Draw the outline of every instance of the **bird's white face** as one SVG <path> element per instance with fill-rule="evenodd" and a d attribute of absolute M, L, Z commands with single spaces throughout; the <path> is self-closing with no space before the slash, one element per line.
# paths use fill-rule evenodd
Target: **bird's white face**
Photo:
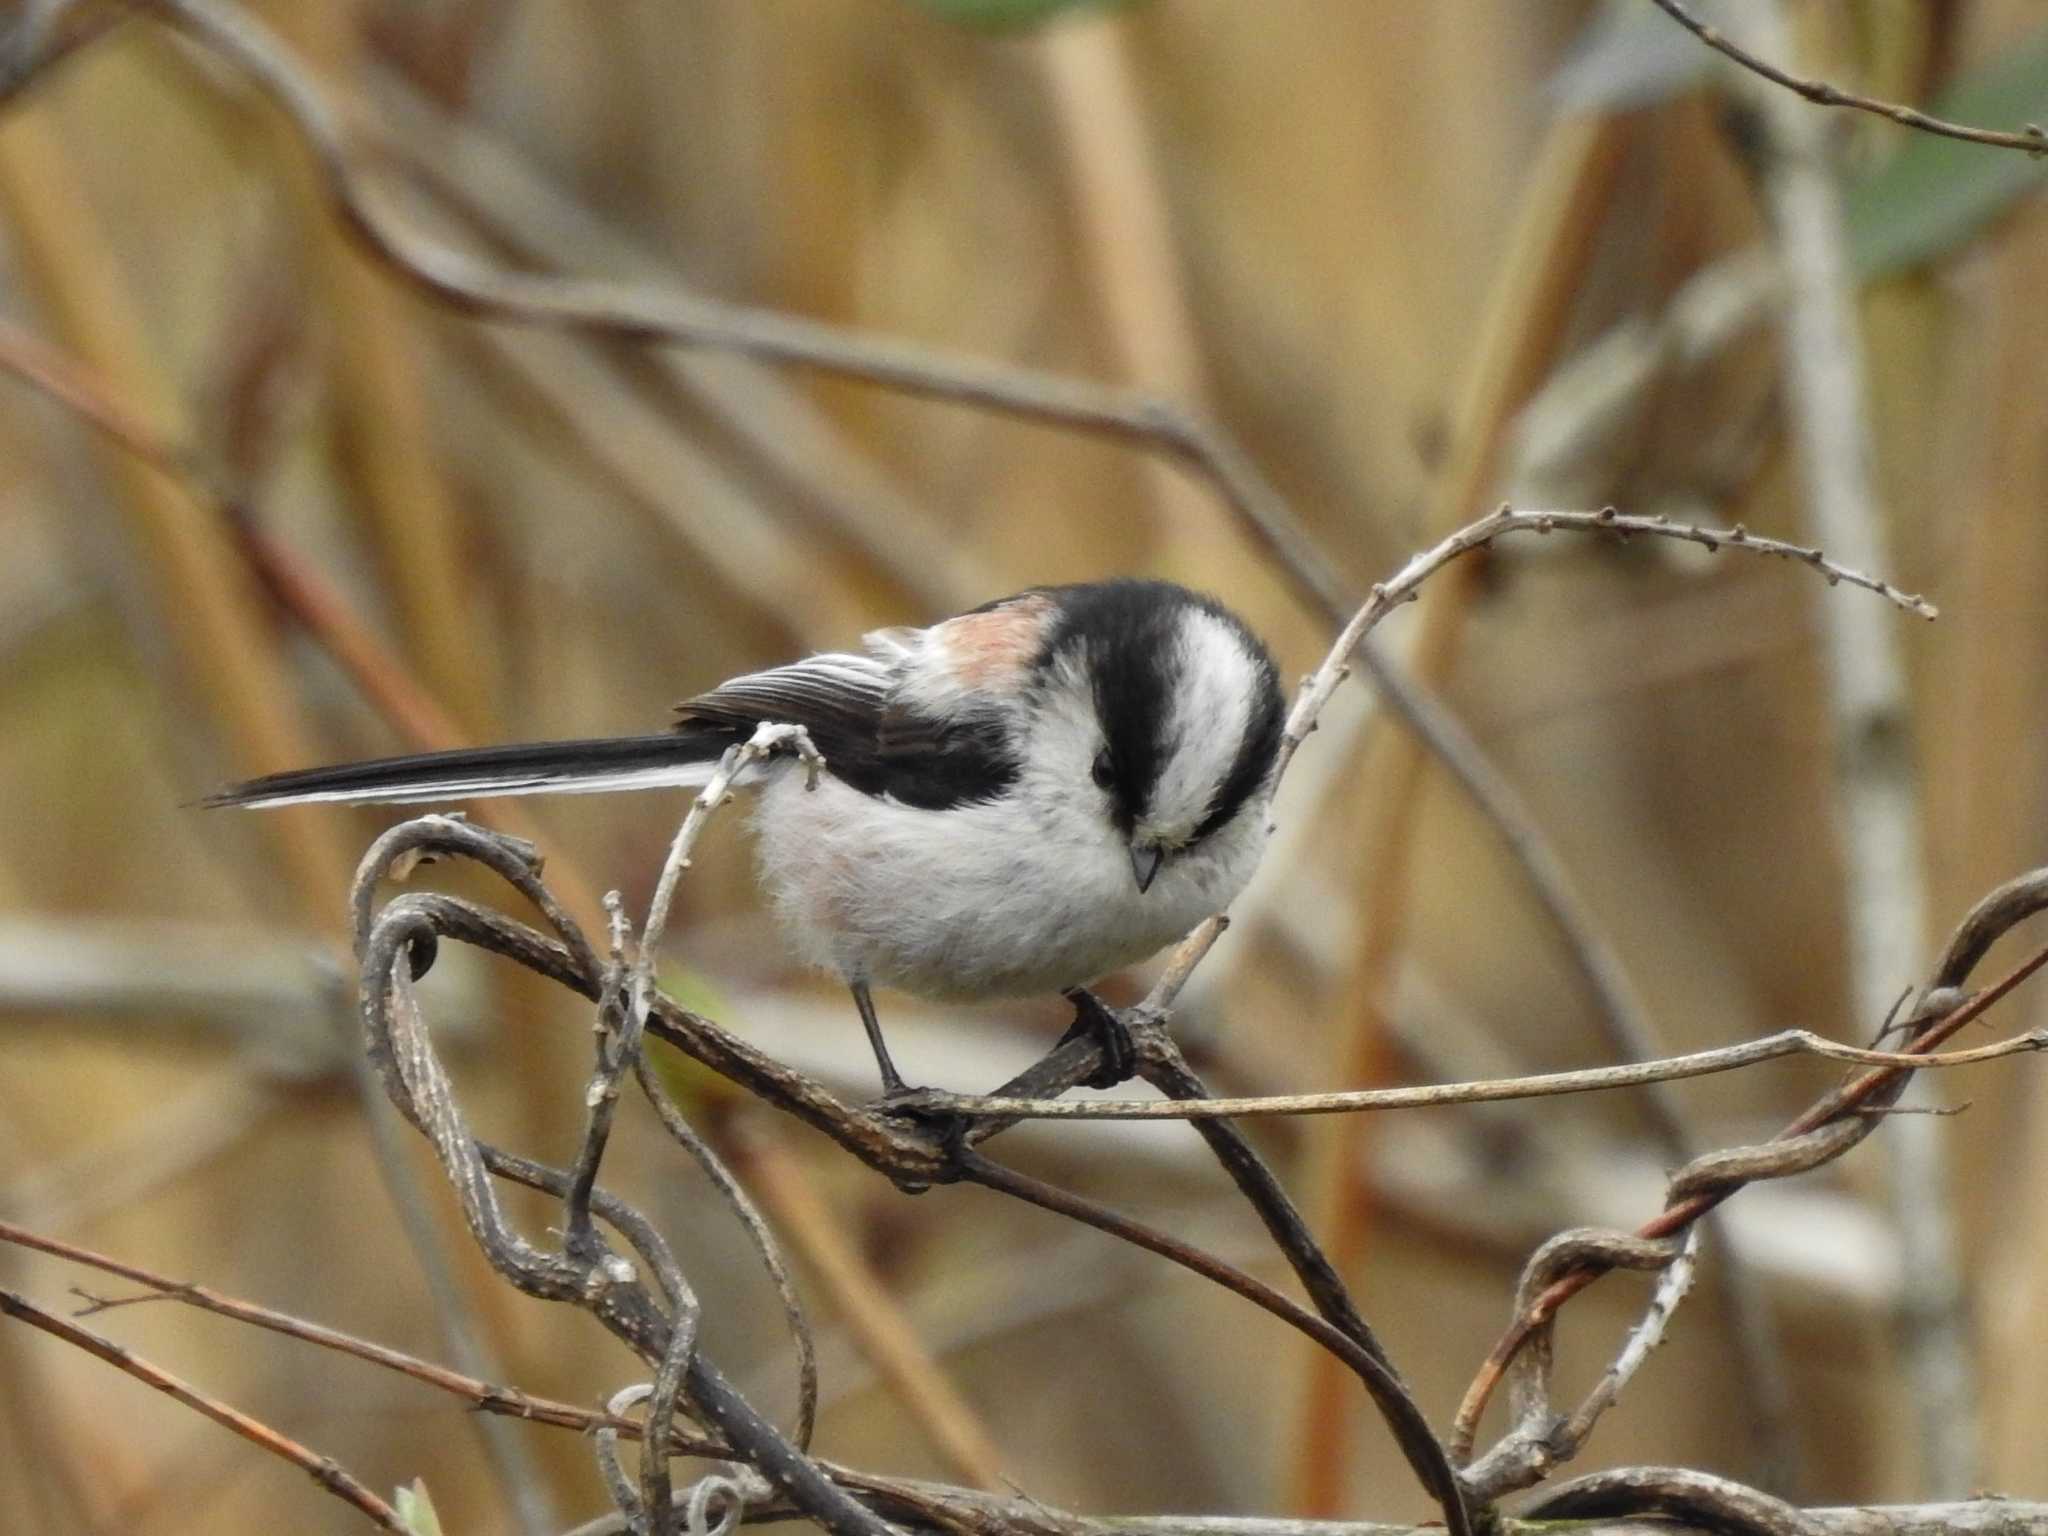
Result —
<path fill-rule="evenodd" d="M 1196 861 L 1243 817 L 1262 818 L 1280 727 L 1279 699 L 1269 659 L 1238 622 L 1219 611 L 1190 603 L 1143 610 L 1134 623 L 1117 614 L 1088 615 L 1066 636 L 1054 636 L 1029 697 L 1019 743 L 1024 797 L 1043 818 L 1059 820 L 1061 833 L 1099 843 L 1128 861 L 1140 891 L 1179 861 Z M 1242 839 L 1228 838 L 1235 859 Z"/>

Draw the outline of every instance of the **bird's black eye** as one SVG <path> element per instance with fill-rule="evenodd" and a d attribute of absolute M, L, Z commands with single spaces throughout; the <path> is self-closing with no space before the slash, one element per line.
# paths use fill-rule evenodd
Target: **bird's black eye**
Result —
<path fill-rule="evenodd" d="M 1092 764 L 1091 775 L 1095 784 L 1106 791 L 1112 788 L 1115 778 L 1114 767 L 1109 750 L 1106 746 L 1096 756 Z"/>

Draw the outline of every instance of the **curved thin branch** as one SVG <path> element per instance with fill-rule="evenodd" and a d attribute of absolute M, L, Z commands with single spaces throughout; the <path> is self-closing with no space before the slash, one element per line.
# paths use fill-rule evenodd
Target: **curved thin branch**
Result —
<path fill-rule="evenodd" d="M 450 898 L 415 893 L 401 896 L 371 917 L 375 884 L 392 861 L 436 849 L 460 851 L 493 867 L 536 903 L 560 935 L 559 945 L 527 931 L 527 949 L 578 971 L 577 988 L 588 996 L 604 990 L 604 974 L 582 933 L 541 885 L 531 850 L 450 817 L 429 817 L 380 838 L 359 870 L 354 899 L 362 974 L 360 1004 L 370 1058 L 401 1113 L 430 1139 L 454 1188 L 466 1221 L 495 1269 L 526 1294 L 580 1305 L 680 1387 L 692 1414 L 745 1454 L 810 1517 L 839 1536 L 886 1536 L 887 1527 L 756 1412 L 694 1345 L 694 1304 L 678 1267 L 655 1231 L 624 1204 L 592 1188 L 589 1207 L 627 1235 L 642 1263 L 654 1272 L 671 1310 L 664 1316 L 631 1262 L 591 1240 L 574 1253 L 550 1251 L 530 1241 L 508 1222 L 491 1184 L 494 1176 L 513 1176 L 567 1199 L 580 1178 L 503 1152 L 471 1135 L 412 999 L 409 979 L 444 936 L 467 934 L 475 908 Z M 665 1469 L 656 1468 L 647 1492 L 665 1495 Z"/>
<path fill-rule="evenodd" d="M 1666 1209 L 1637 1229 L 1637 1238 L 1659 1239 L 1681 1232 L 1750 1181 L 1801 1172 L 1843 1154 L 1869 1134 L 1881 1118 L 1862 1111 L 1894 1102 L 1917 1066 L 1876 1064 L 1820 1098 L 1767 1144 L 1708 1155 L 1674 1175 Z M 1961 988 L 1994 939 L 2021 920 L 2048 907 L 2048 868 L 2012 880 L 1980 900 L 1955 931 L 1908 1026 L 1913 1035 L 1902 1056 L 1923 1058 L 2048 963 L 2048 946 L 2041 947 L 1987 989 L 1959 1001 Z M 1510 1365 L 1563 1304 L 1613 1266 L 1590 1261 L 1559 1276 L 1522 1306 L 1468 1388 L 1453 1424 L 1452 1445 L 1455 1456 L 1468 1457 L 1479 1419 Z"/>
<path fill-rule="evenodd" d="M 1758 1490 L 1718 1476 L 1676 1467 L 1628 1467 L 1595 1473 L 1561 1484 L 1524 1516 L 1536 1520 L 1574 1520 L 1662 1516 L 1733 1536 L 1818 1536 L 1828 1527 L 1801 1510 Z"/>
<path fill-rule="evenodd" d="M 1321 667 L 1304 683 L 1287 722 L 1277 773 L 1283 773 L 1333 692 L 1347 674 L 1348 659 L 1374 627 L 1398 606 L 1416 600 L 1422 583 L 1456 558 L 1486 547 L 1504 534 L 1530 532 L 1546 535 L 1558 531 L 1667 538 L 1697 544 L 1714 553 L 1730 548 L 1788 560 L 1811 567 L 1831 585 L 1844 582 L 1869 590 L 1915 616 L 1930 620 L 1939 616 L 1935 605 L 1878 577 L 1834 563 L 1822 550 L 1750 533 L 1742 523 L 1724 530 L 1617 512 L 1612 506 L 1593 511 L 1561 510 L 1519 510 L 1504 504 L 1497 511 L 1468 525 L 1413 558 L 1391 578 L 1373 586 L 1369 598 L 1344 627 Z"/>
<path fill-rule="evenodd" d="M 1656 5 L 1701 42 L 1750 71 L 1818 105 L 1848 108 L 1880 116 L 1905 127 L 1952 139 L 2021 151 L 2035 157 L 2048 155 L 2048 133 L 2040 124 L 2028 123 L 2018 133 L 1986 129 L 1938 118 L 1913 108 L 1848 91 L 1823 81 L 1796 75 L 1766 61 L 1733 41 L 1722 31 L 1700 20 L 1679 0 L 1653 0 Z"/>

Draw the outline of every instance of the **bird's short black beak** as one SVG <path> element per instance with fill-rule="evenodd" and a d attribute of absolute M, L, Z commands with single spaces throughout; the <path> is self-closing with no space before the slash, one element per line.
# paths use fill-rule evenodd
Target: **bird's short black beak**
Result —
<path fill-rule="evenodd" d="M 1142 847 L 1134 845 L 1130 850 L 1131 865 L 1137 886 L 1141 894 L 1148 891 L 1155 878 L 1163 858 L 1162 850 L 1156 847 Z"/>

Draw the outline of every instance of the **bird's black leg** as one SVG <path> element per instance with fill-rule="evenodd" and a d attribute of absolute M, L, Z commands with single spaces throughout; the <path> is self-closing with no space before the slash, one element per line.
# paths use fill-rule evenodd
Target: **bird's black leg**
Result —
<path fill-rule="evenodd" d="M 868 985 L 865 981 L 853 981 L 850 988 L 879 1068 L 882 1084 L 882 1096 L 885 1100 L 904 1096 L 911 1091 L 894 1065 L 881 1030 Z"/>
<path fill-rule="evenodd" d="M 882 1092 L 875 1106 L 888 1114 L 905 1116 L 923 1125 L 934 1137 L 947 1171 L 941 1173 L 939 1182 L 951 1182 L 960 1177 L 960 1162 L 971 1122 L 966 1116 L 928 1106 L 928 1091 L 909 1088 L 896 1068 L 885 1043 L 868 986 L 863 982 L 852 982 L 850 987 L 876 1059 L 882 1080 Z M 929 1184 L 897 1181 L 905 1193 L 922 1193 Z"/>
<path fill-rule="evenodd" d="M 1136 1071 L 1136 1050 L 1128 1028 L 1118 1013 L 1085 988 L 1070 988 L 1062 993 L 1075 1007 L 1075 1019 L 1058 1044 L 1077 1039 L 1093 1039 L 1098 1046 L 1103 1062 L 1094 1075 L 1085 1080 L 1085 1085 L 1100 1089 L 1112 1088 L 1132 1078 Z"/>

